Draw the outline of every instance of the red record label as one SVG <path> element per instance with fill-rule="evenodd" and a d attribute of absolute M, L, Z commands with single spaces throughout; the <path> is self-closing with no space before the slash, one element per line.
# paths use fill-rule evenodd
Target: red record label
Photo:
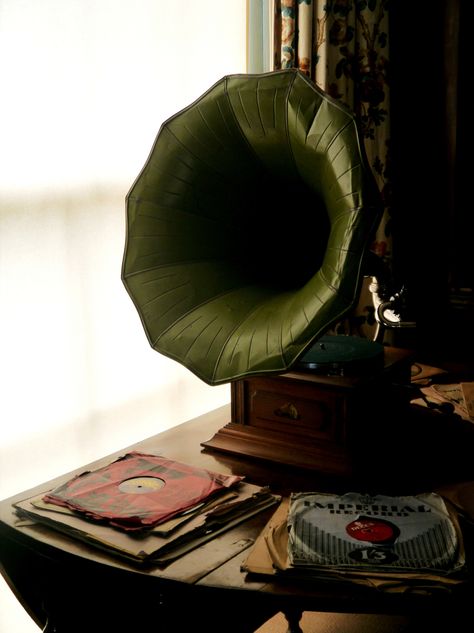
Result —
<path fill-rule="evenodd" d="M 360 517 L 353 521 L 346 526 L 346 531 L 348 535 L 357 540 L 366 542 L 377 543 L 384 543 L 393 542 L 399 534 L 397 526 L 385 520 L 376 518 L 366 517 Z"/>

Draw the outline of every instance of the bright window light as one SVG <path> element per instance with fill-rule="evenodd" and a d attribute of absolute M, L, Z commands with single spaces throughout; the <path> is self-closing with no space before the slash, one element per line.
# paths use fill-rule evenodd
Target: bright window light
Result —
<path fill-rule="evenodd" d="M 192 101 L 224 75 L 245 70 L 246 50 L 246 0 L 209 0 L 170 2 L 166 0 L 67 0 L 2 0 L 0 7 L 0 65 L 3 85 L 2 112 L 0 120 L 0 181 L 3 189 L 25 192 L 25 188 L 45 189 L 108 183 L 128 183 L 141 167 L 160 123 L 166 118 Z"/>
<path fill-rule="evenodd" d="M 160 431 L 229 402 L 228 386 L 208 387 L 182 367 L 151 350 L 136 311 L 119 278 L 125 233 L 125 195 L 145 162 L 161 123 L 200 95 L 224 75 L 246 70 L 246 0 L 179 0 L 1 0 L 0 5 L 0 72 L 2 79 L 2 102 L 0 113 L 0 413 L 2 440 L 0 446 L 0 499 L 12 495 Z M 0 630 L 30 633 L 39 630 L 0 578 Z"/>
<path fill-rule="evenodd" d="M 2 0 L 0 7 L 0 67 L 3 89 L 0 129 L 0 355 L 2 442 L 0 450 L 0 498 L 41 481 L 40 466 L 47 466 L 43 476 L 56 475 L 230 401 L 229 386 L 208 387 L 183 367 L 151 350 L 136 311 L 121 282 L 120 274 L 125 235 L 125 196 L 143 166 L 162 122 L 193 101 L 226 74 L 246 71 L 246 0 L 182 0 L 176 3 L 165 0 Z"/>

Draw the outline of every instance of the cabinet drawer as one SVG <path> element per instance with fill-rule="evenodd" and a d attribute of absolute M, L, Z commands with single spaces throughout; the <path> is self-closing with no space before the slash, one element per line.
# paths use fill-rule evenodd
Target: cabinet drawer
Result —
<path fill-rule="evenodd" d="M 310 439 L 343 442 L 345 438 L 345 420 L 347 413 L 347 399 L 341 394 L 336 391 L 327 390 L 323 392 L 314 388 L 314 385 L 262 379 L 251 379 L 244 382 L 243 387 L 240 391 L 241 405 L 240 409 L 243 413 L 244 419 L 239 421 L 255 428 L 297 436 Z"/>

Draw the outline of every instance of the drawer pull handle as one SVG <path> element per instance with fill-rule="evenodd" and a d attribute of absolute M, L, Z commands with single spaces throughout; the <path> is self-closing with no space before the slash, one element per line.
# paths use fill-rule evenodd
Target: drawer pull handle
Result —
<path fill-rule="evenodd" d="M 301 417 L 297 409 L 293 403 L 288 402 L 274 411 L 275 416 L 287 418 L 294 420 L 298 420 Z"/>

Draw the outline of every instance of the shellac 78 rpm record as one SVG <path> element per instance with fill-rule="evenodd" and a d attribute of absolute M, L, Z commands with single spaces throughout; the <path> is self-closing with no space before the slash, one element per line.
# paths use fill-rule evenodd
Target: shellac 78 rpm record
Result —
<path fill-rule="evenodd" d="M 94 471 L 85 472 L 60 486 L 43 497 L 44 502 L 64 506 L 93 520 L 107 521 L 112 525 L 128 530 L 140 529 L 144 527 L 151 527 L 193 507 L 217 493 L 241 481 L 244 477 L 218 473 L 159 456 L 137 452 L 130 452 L 113 462 Z"/>

